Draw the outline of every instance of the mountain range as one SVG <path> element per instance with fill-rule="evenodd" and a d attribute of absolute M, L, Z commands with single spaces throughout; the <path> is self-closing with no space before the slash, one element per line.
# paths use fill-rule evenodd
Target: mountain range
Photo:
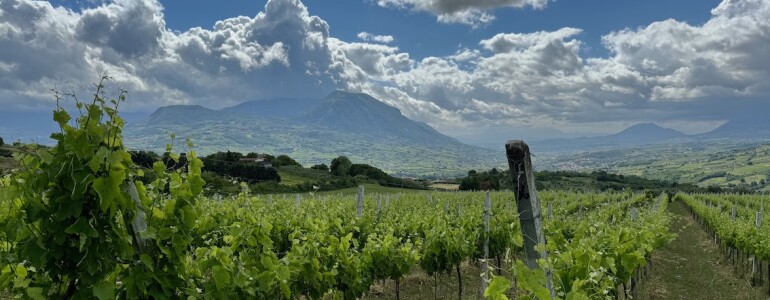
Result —
<path fill-rule="evenodd" d="M 427 124 L 410 120 L 398 110 L 366 94 L 336 91 L 319 100 L 305 99 L 281 99 L 248 102 L 232 107 L 216 110 L 194 105 L 178 105 L 159 108 L 144 121 L 127 126 L 124 131 L 124 139 L 130 148 L 163 151 L 167 143 L 171 143 L 170 132 L 179 137 L 191 139 L 199 153 L 222 151 L 252 152 L 278 154 L 286 154 L 307 165 L 329 163 L 335 157 L 345 155 L 355 162 L 371 164 L 395 175 L 408 176 L 447 176 L 463 174 L 471 169 L 489 169 L 498 165 L 497 161 L 504 162 L 503 152 L 468 145 L 438 132 Z M 184 145 L 183 141 L 175 140 L 174 146 Z"/>
<path fill-rule="evenodd" d="M 472 169 L 489 169 L 493 167 L 504 167 L 505 160 L 501 150 L 470 146 L 437 131 L 427 124 L 408 119 L 399 110 L 365 94 L 336 91 L 321 99 L 303 98 L 279 98 L 245 102 L 238 105 L 217 110 L 195 105 L 177 105 L 162 107 L 149 115 L 140 113 L 120 113 L 127 122 L 124 132 L 126 144 L 132 148 L 162 152 L 167 143 L 174 143 L 178 152 L 187 150 L 179 147 L 185 143 L 179 139 L 171 141 L 171 132 L 181 139 L 190 137 L 200 155 L 220 151 L 258 152 L 289 155 L 306 165 L 328 163 L 337 156 L 346 155 L 355 162 L 367 163 L 397 175 L 406 176 L 445 176 L 460 175 Z M 567 157 L 571 154 L 609 149 L 631 149 L 645 145 L 663 144 L 750 141 L 763 142 L 770 138 L 770 119 L 756 111 L 750 118 L 746 112 L 733 117 L 721 126 L 707 133 L 690 135 L 651 123 L 642 123 L 631 126 L 620 132 L 606 136 L 528 141 L 533 152 L 544 154 L 545 160 L 559 156 Z M 49 112 L 0 112 L 0 135 L 10 141 L 50 143 L 49 134 L 57 130 Z M 505 141 L 499 141 L 501 149 Z"/>
<path fill-rule="evenodd" d="M 706 133 L 688 135 L 673 129 L 662 127 L 653 123 L 641 123 L 633 125 L 615 134 L 605 136 L 572 138 L 568 139 L 551 139 L 530 142 L 531 147 L 540 151 L 565 153 L 572 152 L 583 152 L 611 148 L 615 149 L 636 147 L 644 145 L 681 143 L 704 142 L 722 140 L 760 142 L 770 139 L 770 118 L 762 116 L 748 117 L 744 115 L 743 117 L 736 117 L 726 122 L 720 126 Z"/>

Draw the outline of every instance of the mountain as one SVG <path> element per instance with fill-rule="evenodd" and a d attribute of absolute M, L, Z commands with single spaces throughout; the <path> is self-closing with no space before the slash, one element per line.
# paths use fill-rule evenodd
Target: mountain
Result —
<path fill-rule="evenodd" d="M 770 117 L 766 116 L 758 116 L 756 117 L 752 117 L 734 118 L 715 129 L 709 132 L 699 135 L 700 138 L 729 138 L 733 139 L 737 138 L 754 139 L 766 139 L 770 138 Z"/>
<path fill-rule="evenodd" d="M 295 117 L 309 112 L 316 108 L 320 102 L 318 99 L 302 98 L 278 98 L 274 99 L 268 99 L 244 102 L 240 104 L 222 109 L 224 111 L 235 112 L 263 117 Z"/>
<path fill-rule="evenodd" d="M 337 91 L 318 101 L 318 106 L 301 115 L 274 117 L 250 113 L 232 108 L 213 110 L 199 106 L 170 106 L 160 108 L 145 121 L 126 127 L 124 131 L 124 140 L 130 148 L 164 152 L 165 145 L 171 142 L 169 134 L 173 132 L 179 139 L 190 138 L 199 154 L 205 154 L 220 151 L 256 152 L 289 155 L 307 166 L 322 163 L 328 164 L 335 157 L 345 155 L 355 162 L 366 163 L 380 168 L 390 173 L 403 176 L 453 176 L 463 174 L 472 169 L 490 169 L 505 161 L 503 152 L 469 146 L 442 134 L 425 124 L 408 119 L 397 109 L 367 95 Z M 185 143 L 175 142 L 176 151 L 186 151 L 178 146 Z M 254 103 L 243 107 L 259 107 Z"/>
<path fill-rule="evenodd" d="M 687 136 L 686 134 L 670 128 L 664 128 L 653 123 L 640 123 L 631 126 L 618 133 L 597 139 L 602 140 L 622 142 L 653 142 L 677 138 L 683 138 Z"/>
<path fill-rule="evenodd" d="M 159 123 L 173 123 L 191 119 L 200 119 L 209 117 L 213 114 L 218 114 L 216 110 L 209 109 L 199 105 L 173 105 L 169 106 L 161 107 L 151 114 L 148 118 L 147 122 L 156 124 Z"/>
<path fill-rule="evenodd" d="M 340 91 L 335 91 L 323 99 L 318 107 L 297 119 L 309 125 L 320 126 L 337 130 L 353 131 L 368 134 L 388 135 L 411 140 L 438 143 L 460 143 L 459 141 L 443 135 L 425 123 L 413 121 L 402 115 L 400 111 L 364 93 L 352 93 Z"/>
<path fill-rule="evenodd" d="M 605 136 L 591 137 L 585 137 L 570 139 L 559 139 L 545 140 L 532 142 L 533 148 L 542 151 L 573 151 L 577 150 L 582 151 L 593 150 L 597 148 L 617 148 L 637 146 L 665 142 L 675 141 L 679 139 L 687 139 L 689 136 L 673 129 L 661 127 L 653 123 L 640 123 L 631 126 L 615 134 Z"/>

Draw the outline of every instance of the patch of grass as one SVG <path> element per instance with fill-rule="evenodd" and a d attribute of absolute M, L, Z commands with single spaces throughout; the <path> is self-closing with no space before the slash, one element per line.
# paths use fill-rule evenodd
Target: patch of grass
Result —
<path fill-rule="evenodd" d="M 459 184 L 438 183 L 437 183 L 436 184 L 432 184 L 429 186 L 431 189 L 444 190 L 448 190 L 452 191 L 455 190 L 459 190 Z"/>
<path fill-rule="evenodd" d="M 281 178 L 281 184 L 288 185 L 300 184 L 307 182 L 317 182 L 319 181 L 336 179 L 337 177 L 333 175 L 330 172 L 319 170 L 299 167 L 297 166 L 283 166 L 278 168 L 278 172 Z"/>
<path fill-rule="evenodd" d="M 644 281 L 640 299 L 768 299 L 760 288 L 752 288 L 748 280 L 738 278 L 734 272 L 732 266 L 724 260 L 718 248 L 707 234 L 692 218 L 682 202 L 673 202 L 669 207 L 676 217 L 672 224 L 671 230 L 678 235 L 670 244 L 654 252 L 651 276 Z"/>

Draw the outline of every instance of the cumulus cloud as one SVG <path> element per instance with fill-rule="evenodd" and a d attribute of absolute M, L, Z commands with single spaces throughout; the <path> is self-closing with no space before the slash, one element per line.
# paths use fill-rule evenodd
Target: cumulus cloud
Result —
<path fill-rule="evenodd" d="M 485 25 L 491 23 L 496 18 L 489 12 L 493 9 L 503 7 L 512 7 L 516 8 L 531 7 L 537 9 L 543 9 L 547 4 L 548 0 L 426 0 L 378 0 L 377 4 L 382 7 L 386 7 L 428 12 L 436 15 L 439 22 L 446 23 L 457 23 L 475 26 Z"/>
<path fill-rule="evenodd" d="M 398 48 L 391 37 L 362 32 L 358 41 L 344 41 L 330 35 L 329 24 L 310 13 L 299 0 L 269 0 L 260 14 L 220 20 L 212 28 L 193 28 L 180 33 L 166 29 L 161 5 L 156 0 L 118 0 L 76 12 L 36 0 L 0 0 L 0 89 L 0 105 L 20 106 L 22 100 L 32 107 L 52 100 L 47 91 L 49 87 L 76 86 L 88 87 L 104 70 L 115 76 L 118 85 L 131 92 L 130 108 L 149 109 L 168 104 L 201 104 L 216 108 L 248 100 L 275 97 L 321 97 L 335 88 L 367 93 L 402 110 L 405 115 L 460 136 L 462 127 L 476 133 L 481 128 L 555 128 L 568 132 L 612 131 L 635 121 L 660 121 L 684 127 L 717 122 L 734 104 L 749 103 L 761 109 L 770 108 L 765 100 L 770 94 L 770 42 L 770 2 L 758 0 L 726 0 L 712 10 L 711 20 L 698 26 L 670 19 L 642 27 L 611 32 L 601 38 L 609 57 L 585 57 L 581 29 L 568 27 L 552 31 L 495 34 L 448 56 L 414 57 Z M 543 8 L 547 1 L 437 1 L 380 0 L 382 6 L 429 11 L 440 17 L 487 11 L 502 6 Z"/>
<path fill-rule="evenodd" d="M 526 124 L 537 122 L 569 130 L 581 127 L 590 129 L 591 125 L 575 125 L 614 123 L 616 127 L 601 127 L 594 130 L 616 130 L 635 121 L 668 121 L 679 118 L 679 124 L 686 124 L 688 119 L 694 124 L 713 123 L 726 116 L 714 107 L 730 108 L 720 102 L 744 103 L 769 108 L 767 101 L 754 101 L 770 95 L 770 52 L 765 51 L 770 45 L 770 2 L 755 0 L 726 1 L 712 11 L 712 18 L 703 25 L 697 26 L 674 20 L 666 20 L 635 29 L 626 29 L 606 34 L 601 40 L 611 53 L 607 58 L 586 57 L 581 53 L 580 29 L 573 28 L 527 33 L 500 33 L 479 42 L 480 49 L 463 49 L 445 58 L 426 58 L 415 64 L 415 68 L 390 76 L 390 82 L 414 99 L 427 99 L 461 118 L 465 122 L 476 120 L 514 124 Z M 441 126 L 453 127 L 451 120 Z"/>
<path fill-rule="evenodd" d="M 264 11 L 253 17 L 237 17 L 218 21 L 211 29 L 195 28 L 179 33 L 168 30 L 163 19 L 163 7 L 155 0 L 119 0 L 76 12 L 41 1 L 9 0 L 0 2 L 0 45 L 4 49 L 0 55 L 0 88 L 22 92 L 55 86 L 68 85 L 87 87 L 103 72 L 114 75 L 118 85 L 133 92 L 136 99 L 130 105 L 137 107 L 178 103 L 200 103 L 212 106 L 221 106 L 247 100 L 279 96 L 316 96 L 338 88 L 347 88 L 349 80 L 360 80 L 360 74 L 344 69 L 352 65 L 330 48 L 328 23 L 316 16 L 311 16 L 299 0 L 268 0 Z"/>
<path fill-rule="evenodd" d="M 395 40 L 394 39 L 391 35 L 376 35 L 366 32 L 362 32 L 358 33 L 357 37 L 363 41 L 368 42 L 384 43 L 385 44 L 391 43 Z"/>

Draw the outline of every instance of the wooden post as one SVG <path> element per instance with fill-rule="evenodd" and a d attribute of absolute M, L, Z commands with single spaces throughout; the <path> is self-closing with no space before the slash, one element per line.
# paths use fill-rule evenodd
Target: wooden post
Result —
<path fill-rule="evenodd" d="M 377 195 L 376 208 L 376 215 L 379 219 L 380 214 L 381 204 L 381 195 L 379 194 Z"/>
<path fill-rule="evenodd" d="M 364 186 L 360 184 L 358 192 L 357 205 L 357 216 L 360 217 L 361 217 L 363 213 L 364 199 Z"/>
<path fill-rule="evenodd" d="M 271 193 L 268 198 L 268 205 L 272 205 L 273 201 L 273 196 Z"/>
<path fill-rule="evenodd" d="M 579 207 L 578 220 L 582 220 L 583 214 L 583 209 L 582 204 L 579 204 Z"/>
<path fill-rule="evenodd" d="M 549 202 L 548 205 L 548 219 L 551 220 L 552 220 L 553 216 L 553 207 L 552 202 Z"/>
<path fill-rule="evenodd" d="M 526 261 L 529 268 L 533 269 L 538 267 L 537 258 L 547 259 L 547 250 L 538 253 L 536 249 L 536 245 L 541 244 L 546 245 L 541 214 L 541 210 L 534 177 L 530 151 L 528 145 L 522 141 L 518 140 L 516 141 L 509 141 L 506 145 L 506 154 L 512 178 L 515 188 L 516 204 L 521 225 L 524 243 L 524 249 L 526 256 Z M 550 268 L 546 268 L 547 286 L 552 300 L 556 296 L 554 290 L 552 278 L 552 274 Z"/>
<path fill-rule="evenodd" d="M 137 213 L 134 217 L 131 224 L 133 231 L 133 236 L 135 243 L 136 241 L 137 249 L 141 254 L 145 247 L 145 239 L 141 238 L 140 235 L 141 233 L 146 231 L 147 228 L 144 210 L 135 184 L 133 181 L 129 181 L 128 192 L 130 196 L 137 206 Z"/>
<path fill-rule="evenodd" d="M 734 205 L 732 206 L 731 217 L 734 222 L 736 219 L 737 214 L 736 210 L 736 206 Z"/>
<path fill-rule="evenodd" d="M 483 300 L 485 290 L 488 286 L 489 276 L 489 265 L 488 261 L 489 257 L 489 236 L 488 236 L 490 228 L 490 214 L 491 206 L 490 191 L 485 192 L 484 211 L 484 227 L 485 237 L 483 245 L 483 259 L 482 270 L 481 295 Z"/>
<path fill-rule="evenodd" d="M 752 254 L 752 278 L 753 278 L 752 282 L 755 286 L 758 282 L 761 286 L 762 278 L 760 271 L 761 265 L 757 260 L 757 259 L 756 255 Z M 761 211 L 757 211 L 755 219 L 755 225 L 757 229 L 760 229 L 762 224 L 762 213 Z"/>
<path fill-rule="evenodd" d="M 386 207 L 388 207 L 390 202 L 390 195 L 386 195 L 385 204 Z"/>

